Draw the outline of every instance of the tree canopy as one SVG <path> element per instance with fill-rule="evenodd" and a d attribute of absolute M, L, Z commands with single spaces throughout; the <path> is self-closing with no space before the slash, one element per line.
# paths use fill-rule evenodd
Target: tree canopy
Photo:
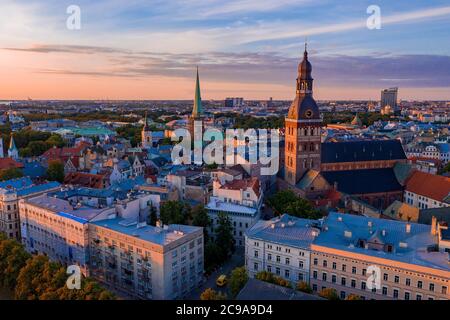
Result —
<path fill-rule="evenodd" d="M 317 219 L 321 217 L 320 212 L 314 208 L 308 200 L 298 197 L 293 191 L 289 190 L 282 190 L 273 195 L 268 198 L 267 202 L 279 215 L 286 213 L 293 216 L 303 218 L 313 219 Z"/>
<path fill-rule="evenodd" d="M 48 165 L 47 174 L 47 179 L 51 181 L 55 181 L 62 182 L 64 181 L 64 165 L 61 161 L 57 160 L 51 160 L 53 161 L 49 161 Z"/>

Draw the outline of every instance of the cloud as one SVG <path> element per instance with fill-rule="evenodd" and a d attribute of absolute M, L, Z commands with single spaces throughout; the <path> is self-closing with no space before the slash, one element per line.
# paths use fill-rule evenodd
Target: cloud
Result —
<path fill-rule="evenodd" d="M 199 66 L 202 80 L 242 83 L 262 83 L 294 86 L 297 66 L 301 57 L 291 57 L 275 52 L 256 53 L 252 52 L 237 52 L 233 53 L 217 51 L 206 52 L 202 54 L 192 53 L 166 53 L 147 51 L 135 51 L 109 47 L 58 45 L 35 45 L 28 48 L 4 48 L 8 50 L 47 54 L 71 54 L 74 61 L 80 62 L 73 68 L 56 68 L 34 69 L 34 72 L 49 74 L 61 74 L 73 76 L 104 77 L 123 77 L 139 79 L 158 76 L 193 79 L 195 66 Z M 313 76 L 321 86 L 348 86 L 349 90 L 353 87 L 365 87 L 380 88 L 387 85 L 414 87 L 441 87 L 450 86 L 450 55 L 426 55 L 410 54 L 396 55 L 385 52 L 359 56 L 341 55 L 320 55 L 310 52 L 310 60 L 313 65 Z M 95 55 L 100 62 L 83 68 L 81 62 L 90 60 L 89 55 Z"/>

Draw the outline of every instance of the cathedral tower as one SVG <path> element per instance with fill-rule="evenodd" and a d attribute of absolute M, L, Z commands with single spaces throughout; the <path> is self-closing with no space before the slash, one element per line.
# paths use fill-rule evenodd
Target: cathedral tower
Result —
<path fill-rule="evenodd" d="M 143 148 L 147 149 L 152 147 L 152 133 L 148 125 L 147 118 L 147 111 L 145 114 L 144 126 L 141 133 L 142 147 Z"/>
<path fill-rule="evenodd" d="M 192 113 L 188 121 L 188 129 L 191 135 L 191 141 L 194 141 L 194 125 L 195 121 L 202 121 L 203 115 L 203 111 L 201 97 L 200 90 L 199 75 L 198 68 L 197 66 L 195 93 L 194 103 Z"/>
<path fill-rule="evenodd" d="M 308 59 L 306 43 L 303 60 L 298 67 L 298 76 L 296 80 L 296 96 L 289 109 L 287 117 L 285 119 L 285 180 L 292 185 L 296 185 L 306 172 L 311 169 L 320 170 L 321 152 L 321 132 L 322 120 L 320 116 L 319 109 L 312 95 L 313 83 L 313 79 L 311 75 L 312 67 Z"/>

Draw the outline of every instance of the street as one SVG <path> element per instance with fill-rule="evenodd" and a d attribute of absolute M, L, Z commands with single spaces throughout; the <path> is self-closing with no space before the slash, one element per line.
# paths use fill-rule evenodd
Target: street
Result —
<path fill-rule="evenodd" d="M 222 265 L 219 269 L 212 273 L 202 285 L 191 292 L 185 299 L 188 300 L 200 300 L 200 295 L 205 289 L 210 288 L 220 292 L 226 293 L 229 298 L 231 295 L 229 292 L 229 283 L 221 288 L 216 285 L 216 281 L 218 277 L 222 274 L 226 274 L 228 282 L 232 270 L 238 267 L 244 266 L 244 249 L 243 247 L 237 248 L 235 252 L 229 260 Z"/>

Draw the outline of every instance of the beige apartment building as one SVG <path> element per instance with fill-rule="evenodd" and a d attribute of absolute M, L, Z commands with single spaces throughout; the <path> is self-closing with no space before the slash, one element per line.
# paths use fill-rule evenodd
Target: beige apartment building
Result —
<path fill-rule="evenodd" d="M 396 221 L 363 217 L 346 214 L 331 213 L 326 219 L 322 227 L 322 231 L 311 246 L 310 281 L 313 291 L 318 292 L 324 288 L 334 288 L 342 299 L 351 294 L 359 295 L 364 299 L 436 300 L 449 300 L 450 273 L 448 239 L 448 229 L 439 226 L 434 218 L 432 226 Z"/>
<path fill-rule="evenodd" d="M 20 232 L 19 200 L 37 196 L 46 192 L 58 190 L 61 185 L 57 182 L 48 182 L 40 184 L 35 184 L 27 177 L 4 181 L 0 183 L 0 232 L 4 232 L 7 237 L 11 239 L 15 239 L 19 241 L 21 237 Z"/>
<path fill-rule="evenodd" d="M 204 270 L 203 251 L 203 229 L 199 227 L 180 225 L 159 226 L 153 227 L 143 223 L 139 224 L 133 219 L 114 218 L 100 221 L 92 222 L 89 227 L 89 232 L 91 259 L 91 275 L 111 287 L 135 298 L 146 299 L 172 299 L 181 298 L 202 283 Z"/>

